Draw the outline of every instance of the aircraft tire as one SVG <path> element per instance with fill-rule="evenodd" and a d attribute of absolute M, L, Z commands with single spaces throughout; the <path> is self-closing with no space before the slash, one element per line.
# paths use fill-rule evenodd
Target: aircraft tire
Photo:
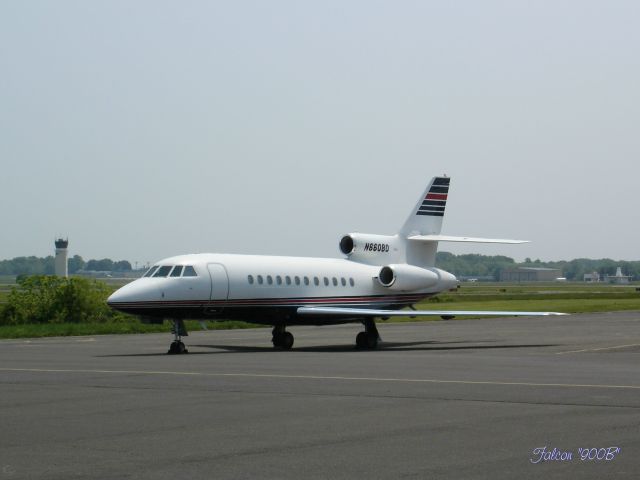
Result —
<path fill-rule="evenodd" d="M 378 342 L 378 338 L 376 334 L 368 333 L 366 333 L 366 348 L 372 350 L 377 348 Z"/>
<path fill-rule="evenodd" d="M 356 339 L 356 344 L 357 348 L 362 349 L 366 349 L 367 347 L 367 336 L 366 332 L 362 331 L 357 334 Z"/>
<path fill-rule="evenodd" d="M 176 341 L 172 342 L 169 349 L 167 353 L 172 355 L 175 354 L 183 354 L 188 353 L 188 351 L 185 346 L 183 342 L 179 341 Z"/>
<path fill-rule="evenodd" d="M 294 336 L 289 332 L 285 332 L 282 334 L 280 347 L 284 349 L 285 350 L 290 350 L 292 347 L 294 343 Z"/>

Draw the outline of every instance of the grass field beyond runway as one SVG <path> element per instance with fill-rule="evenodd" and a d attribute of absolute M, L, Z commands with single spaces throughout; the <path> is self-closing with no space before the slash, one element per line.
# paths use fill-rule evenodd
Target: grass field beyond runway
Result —
<path fill-rule="evenodd" d="M 605 284 L 563 283 L 540 284 L 536 283 L 518 284 L 490 283 L 462 283 L 458 290 L 444 293 L 415 305 L 416 309 L 451 310 L 534 311 L 554 311 L 566 313 L 581 313 L 632 310 L 640 310 L 640 285 L 620 286 Z M 133 317 L 129 320 L 111 323 L 84 323 L 42 324 L 7 326 L 0 326 L 0 338 L 29 338 L 34 337 L 166 332 L 170 330 L 168 322 L 162 325 L 145 325 Z M 252 328 L 258 325 L 235 321 L 207 322 L 208 329 Z M 412 318 L 408 316 L 394 318 L 388 322 L 425 321 L 438 321 L 439 317 Z M 202 328 L 197 321 L 187 321 L 188 330 L 196 330 Z M 0 289 L 0 297 L 5 293 L 6 289 Z M 469 316 L 457 318 L 475 318 Z"/>

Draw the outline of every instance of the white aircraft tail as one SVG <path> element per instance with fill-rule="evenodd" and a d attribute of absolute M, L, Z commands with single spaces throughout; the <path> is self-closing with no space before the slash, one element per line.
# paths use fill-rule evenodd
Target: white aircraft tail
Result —
<path fill-rule="evenodd" d="M 506 244 L 527 243 L 521 240 L 494 239 L 440 235 L 449 192 L 450 178 L 445 176 L 432 178 L 427 187 L 418 200 L 399 232 L 394 236 L 370 234 L 353 233 L 343 236 L 340 242 L 340 251 L 352 260 L 373 265 L 386 265 L 400 263 L 405 263 L 424 268 L 435 267 L 438 242 L 508 243 Z"/>
<path fill-rule="evenodd" d="M 414 235 L 431 235 L 440 233 L 442 226 L 449 189 L 450 181 L 450 177 L 434 177 L 431 181 L 426 189 L 419 199 L 400 231 L 400 235 L 407 237 Z"/>
<path fill-rule="evenodd" d="M 406 263 L 423 267 L 435 266 L 438 243 L 442 241 L 455 242 L 490 243 L 517 244 L 527 242 L 522 240 L 497 239 L 440 235 L 450 186 L 450 177 L 443 176 L 433 178 L 419 200 L 399 232 L 399 237 L 406 242 Z"/>

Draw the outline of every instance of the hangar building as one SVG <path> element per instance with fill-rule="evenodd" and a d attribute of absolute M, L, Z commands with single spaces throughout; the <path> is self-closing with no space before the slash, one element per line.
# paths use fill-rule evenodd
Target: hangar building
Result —
<path fill-rule="evenodd" d="M 507 268 L 500 271 L 500 282 L 518 282 L 555 281 L 557 278 L 562 277 L 562 273 L 560 269 L 536 267 L 517 267 L 513 268 Z"/>

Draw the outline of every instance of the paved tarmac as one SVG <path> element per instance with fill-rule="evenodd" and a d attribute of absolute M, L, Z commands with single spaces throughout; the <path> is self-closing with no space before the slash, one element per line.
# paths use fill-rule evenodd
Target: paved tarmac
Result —
<path fill-rule="evenodd" d="M 272 350 L 269 329 L 195 332 L 185 339 L 191 353 L 181 356 L 166 356 L 170 334 L 80 337 L 0 341 L 0 480 L 28 478 L 66 479 L 87 478 L 113 479 L 218 478 L 248 479 L 419 478 L 563 478 L 637 478 L 640 474 L 640 311 L 541 318 L 462 320 L 399 324 L 379 323 L 384 349 L 376 351 L 357 351 L 352 347 L 359 325 L 290 328 L 297 341 L 290 352 Z M 585 451 L 605 459 L 581 461 L 579 449 L 609 449 Z M 563 460 L 533 461 L 553 455 Z"/>

